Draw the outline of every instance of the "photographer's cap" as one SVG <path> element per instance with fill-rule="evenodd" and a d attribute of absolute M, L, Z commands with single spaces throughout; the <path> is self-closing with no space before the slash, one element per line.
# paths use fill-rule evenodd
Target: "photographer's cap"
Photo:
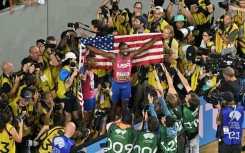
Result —
<path fill-rule="evenodd" d="M 144 25 L 145 30 L 146 29 L 148 24 L 147 19 L 143 16 L 138 16 L 136 17 L 140 22 L 141 23 L 145 24 Z"/>
<path fill-rule="evenodd" d="M 185 15 L 180 14 L 175 16 L 174 17 L 174 22 L 179 22 L 186 21 L 185 17 L 183 16 Z"/>
<path fill-rule="evenodd" d="M 222 99 L 226 101 L 227 102 L 233 102 L 234 98 L 234 94 L 229 91 L 226 91 L 222 93 L 221 94 Z"/>
<path fill-rule="evenodd" d="M 26 87 L 22 89 L 21 92 L 20 96 L 26 100 L 24 101 L 31 102 L 33 99 L 33 95 L 31 91 L 29 90 L 31 89 L 29 89 Z"/>
<path fill-rule="evenodd" d="M 67 59 L 71 59 L 75 58 L 76 59 L 77 58 L 75 54 L 73 52 L 69 52 L 65 54 L 65 58 L 62 60 L 63 62 L 67 60 Z"/>
<path fill-rule="evenodd" d="M 161 6 L 157 6 L 156 8 L 155 6 L 155 10 L 159 10 L 162 14 L 163 12 L 163 8 Z"/>
<path fill-rule="evenodd" d="M 35 60 L 32 59 L 28 57 L 24 58 L 21 62 L 21 64 L 22 66 L 28 63 L 35 63 Z"/>

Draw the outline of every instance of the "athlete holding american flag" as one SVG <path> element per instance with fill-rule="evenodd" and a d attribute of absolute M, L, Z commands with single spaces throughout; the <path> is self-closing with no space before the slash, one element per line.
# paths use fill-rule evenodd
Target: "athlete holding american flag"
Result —
<path fill-rule="evenodd" d="M 136 50 L 129 52 L 128 51 L 129 46 L 124 42 L 120 42 L 118 46 L 119 51 L 118 53 L 108 52 L 102 50 L 89 44 L 85 44 L 89 50 L 104 57 L 111 59 L 112 64 L 113 66 L 113 70 L 112 91 L 112 106 L 111 117 L 111 121 L 115 121 L 115 111 L 117 104 L 121 98 L 122 104 L 122 108 L 128 108 L 128 104 L 131 92 L 130 77 L 132 65 L 132 61 L 136 55 L 140 54 L 150 48 L 155 42 L 161 38 L 161 35 L 155 35 L 150 41 L 146 43 L 141 47 Z"/>

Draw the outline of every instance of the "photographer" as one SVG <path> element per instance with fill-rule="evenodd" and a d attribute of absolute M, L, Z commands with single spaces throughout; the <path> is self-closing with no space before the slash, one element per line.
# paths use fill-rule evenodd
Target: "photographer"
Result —
<path fill-rule="evenodd" d="M 160 125 L 159 132 L 160 137 L 159 142 L 159 147 L 158 149 L 162 152 L 176 152 L 177 150 L 177 132 L 176 128 L 174 124 L 174 119 L 169 111 L 165 102 L 163 98 L 158 90 L 154 90 L 157 92 L 158 100 L 160 103 L 163 110 L 163 114 L 158 117 L 160 118 L 158 118 L 162 125 Z M 156 113 L 154 109 L 153 99 L 152 95 L 148 94 L 149 107 L 150 113 L 151 115 L 157 118 L 157 117 Z"/>
<path fill-rule="evenodd" d="M 147 33 L 151 32 L 147 29 L 147 19 L 143 16 L 138 16 L 134 17 L 134 19 L 133 24 L 134 22 L 132 29 L 130 30 L 130 34 L 136 34 Z"/>
<path fill-rule="evenodd" d="M 40 100 L 37 105 L 38 105 L 37 108 L 38 106 L 37 119 L 38 117 L 37 122 L 38 122 L 37 125 L 38 130 L 35 131 L 39 131 L 43 125 L 53 125 L 54 123 L 53 116 L 54 118 L 54 111 L 55 107 L 54 109 L 55 104 L 53 100 L 53 98 L 50 92 L 42 92 L 41 95 Z"/>
<path fill-rule="evenodd" d="M 234 15 L 231 11 L 227 11 L 224 16 L 223 21 L 222 18 L 219 24 L 222 24 L 219 27 L 218 31 L 216 33 L 216 52 L 220 52 L 224 49 L 228 48 L 229 47 L 236 47 L 236 40 L 238 36 L 238 27 L 234 21 Z"/>
<path fill-rule="evenodd" d="M 183 118 L 183 123 L 187 138 L 188 138 L 189 144 L 189 145 L 185 150 L 190 153 L 199 153 L 199 115 L 200 103 L 200 99 L 198 95 L 192 91 L 190 86 L 188 82 L 184 76 L 179 72 L 181 71 L 177 71 L 177 75 L 178 75 L 187 93 L 185 96 L 185 98 L 183 100 Z"/>
<path fill-rule="evenodd" d="M 31 46 L 29 49 L 29 58 L 30 58 L 35 61 L 35 65 L 36 71 L 35 70 L 36 75 L 39 75 L 39 77 L 37 77 L 38 81 L 38 87 L 39 87 L 44 91 L 52 91 L 53 94 L 54 92 L 55 86 L 54 79 L 53 79 L 51 71 L 50 66 L 51 65 L 56 62 L 54 62 L 48 61 L 48 60 L 39 49 L 37 46 Z M 52 56 L 54 56 L 53 54 Z"/>
<path fill-rule="evenodd" d="M 229 10 L 233 11 L 237 11 L 238 14 L 236 18 L 234 19 L 237 19 L 237 22 L 236 22 L 239 28 L 238 39 L 237 38 L 238 44 L 238 53 L 240 57 L 244 58 L 245 52 L 245 34 L 244 27 L 245 29 L 244 20 L 245 5 L 245 1 L 243 0 L 239 0 L 239 6 L 234 6 L 230 5 L 229 8 Z"/>
<path fill-rule="evenodd" d="M 1 152 L 15 153 L 16 151 L 16 149 L 15 142 L 19 143 L 22 141 L 23 129 L 23 120 L 22 120 L 18 123 L 19 129 L 17 133 L 17 130 L 9 123 L 11 119 L 11 111 L 8 106 L 4 108 L 1 108 L 0 111 L 0 138 L 1 136 L 0 144 L 0 148 Z M 2 100 L 1 103 L 3 103 Z"/>
<path fill-rule="evenodd" d="M 94 130 L 98 130 L 99 132 L 98 136 L 99 135 L 102 135 L 106 133 L 106 125 L 108 117 L 108 112 L 111 106 L 111 97 L 112 95 L 110 82 L 109 81 L 107 82 L 103 82 L 102 85 L 98 85 L 98 89 L 96 94 L 97 108 L 95 114 L 96 117 L 94 121 Z"/>
<path fill-rule="evenodd" d="M 240 153 L 242 148 L 241 146 L 242 142 L 242 136 L 243 130 L 242 126 L 244 117 L 244 107 L 240 105 L 236 105 L 234 101 L 234 96 L 231 92 L 227 91 L 223 93 L 222 92 L 221 96 L 223 100 L 222 102 L 226 104 L 222 108 L 220 103 L 218 103 L 217 107 L 219 110 L 218 115 L 217 113 L 216 123 L 221 126 L 220 131 L 221 129 L 220 134 L 218 150 L 219 153 L 228 153 L 233 152 Z"/>
<path fill-rule="evenodd" d="M 109 9 L 106 7 L 99 7 L 97 11 L 96 18 L 97 20 L 101 20 L 102 22 L 102 28 L 111 27 L 113 27 L 114 26 L 112 18 L 111 18 Z M 103 15 L 103 17 L 104 18 L 100 19 L 101 17 L 99 16 Z"/>
<path fill-rule="evenodd" d="M 172 0 L 170 0 L 170 2 L 167 8 L 166 15 L 169 23 L 172 23 L 174 19 L 172 15 L 173 6 L 176 5 L 177 5 L 179 9 L 178 11 L 178 15 L 182 15 L 186 18 L 189 25 L 193 25 L 195 24 L 194 19 L 192 15 L 186 6 L 184 6 L 184 2 L 180 1 Z"/>
<path fill-rule="evenodd" d="M 33 59 L 26 57 L 28 58 L 24 58 L 21 62 L 21 66 L 22 64 L 21 69 L 24 73 L 31 73 L 31 74 L 35 72 L 36 68 L 35 67 L 35 63 L 34 65 L 35 61 L 36 60 L 31 60 Z"/>
<path fill-rule="evenodd" d="M 174 54 L 172 55 L 176 61 L 177 57 L 178 59 L 178 49 L 179 45 L 175 38 L 173 38 L 174 36 L 174 31 L 173 26 L 169 25 L 168 25 L 164 27 L 163 32 L 163 38 L 162 36 L 163 40 L 162 38 L 163 42 L 163 49 L 165 54 L 167 54 L 171 52 L 172 53 Z"/>
<path fill-rule="evenodd" d="M 75 89 L 77 88 L 76 81 L 75 81 L 79 70 L 78 69 L 76 65 L 76 58 L 77 58 L 75 54 L 71 52 L 68 52 L 63 60 L 62 66 L 63 66 L 59 73 L 59 76 L 57 82 L 58 82 L 56 94 L 59 99 L 60 97 L 61 102 L 64 103 L 65 116 L 66 120 L 65 123 L 67 123 L 71 121 L 73 115 L 73 119 L 76 120 L 78 119 L 78 105 L 76 99 L 76 94 Z"/>
<path fill-rule="evenodd" d="M 16 148 L 17 153 L 26 153 L 30 152 L 30 148 L 26 145 L 26 143 L 31 137 L 31 131 L 35 129 L 32 129 L 32 126 L 34 122 L 34 115 L 35 109 L 34 107 L 37 101 L 39 95 L 36 93 L 33 97 L 33 94 L 31 90 L 28 88 L 26 87 L 21 90 L 20 98 L 18 99 L 17 99 L 8 105 L 11 107 L 12 114 L 14 118 L 14 123 L 17 124 L 22 120 L 24 120 L 23 131 L 23 137 L 21 143 L 17 143 L 16 146 L 17 150 Z M 20 128 L 22 127 L 18 127 L 18 129 Z"/>
<path fill-rule="evenodd" d="M 45 43 L 40 45 L 41 46 L 38 46 L 42 55 L 48 59 L 49 59 L 49 62 L 51 66 L 58 66 L 59 64 L 58 60 L 57 59 L 55 53 L 56 55 L 55 51 L 57 43 L 56 38 L 52 36 L 48 36 L 46 39 Z"/>
<path fill-rule="evenodd" d="M 143 120 L 139 126 L 134 140 L 134 148 L 132 152 L 134 153 L 144 152 L 148 152 L 153 153 L 157 152 L 158 144 L 158 135 L 157 131 L 159 130 L 159 123 L 158 119 L 154 116 L 152 116 L 148 117 L 149 110 L 143 110 L 142 113 L 143 116 Z M 145 129 L 144 130 L 144 125 L 147 125 L 147 128 Z"/>
<path fill-rule="evenodd" d="M 71 151 L 72 146 L 76 144 L 69 138 L 74 134 L 76 128 L 75 124 L 72 122 L 68 122 L 65 127 L 64 130 L 64 134 L 60 136 L 56 136 L 53 138 L 52 145 L 52 152 L 59 152 L 66 153 L 70 153 Z M 60 143 L 60 141 L 64 142 L 65 143 Z"/>
<path fill-rule="evenodd" d="M 98 36 L 99 33 L 102 32 L 102 21 L 98 19 L 94 19 L 91 21 L 91 25 L 89 26 L 89 30 L 91 33 L 90 35 L 86 34 L 82 28 L 78 27 L 77 31 L 79 32 L 77 33 L 81 35 L 81 37 L 86 38 L 90 37 L 94 37 Z M 74 36 L 74 32 L 72 32 L 73 34 Z M 109 17 L 108 20 L 109 22 Z M 69 39 L 69 34 L 68 37 Z M 71 36 L 70 39 L 72 38 Z"/>
<path fill-rule="evenodd" d="M 110 123 L 107 124 L 108 138 L 107 142 L 106 143 L 105 153 L 113 153 L 119 150 L 121 150 L 122 153 L 131 152 L 133 148 L 133 144 L 134 130 L 133 116 L 129 110 L 130 109 L 123 109 L 122 113 L 122 117 L 118 120 L 114 122 Z"/>
<path fill-rule="evenodd" d="M 111 18 L 114 19 L 116 15 L 120 14 L 121 10 L 119 8 L 120 0 L 103 0 L 101 3 L 101 7 L 106 6 L 109 1 L 111 3 L 109 4 L 113 7 L 110 9 L 109 8 Z"/>
<path fill-rule="evenodd" d="M 160 23 L 160 28 L 162 31 L 167 24 L 168 26 L 168 23 L 163 19 L 163 15 L 164 11 L 162 7 L 160 6 L 156 6 L 153 11 L 152 13 L 154 14 L 152 16 L 151 12 L 149 12 L 148 17 L 148 21 L 149 29 L 151 29 L 150 24 L 151 26 L 152 22 L 156 22 Z"/>
<path fill-rule="evenodd" d="M 204 29 L 211 26 L 210 23 L 210 15 L 214 12 L 214 8 L 210 1 L 211 0 L 184 0 L 185 5 L 187 6 L 194 19 L 195 24 L 196 28 L 194 32 L 196 39 L 195 45 L 199 46 L 201 42 L 202 38 L 202 34 Z"/>
<path fill-rule="evenodd" d="M 114 18 L 113 19 L 114 25 L 117 29 L 119 35 L 126 35 L 127 33 L 127 29 L 129 22 L 129 18 L 127 10 L 126 11 L 125 9 L 121 11 L 121 13 L 116 14 Z"/>
<path fill-rule="evenodd" d="M 219 81 L 216 85 L 216 86 L 212 88 L 213 89 L 209 92 L 211 92 L 216 88 L 221 92 L 229 91 L 233 93 L 234 93 L 235 97 L 234 98 L 236 104 L 240 99 L 237 99 L 239 91 L 242 86 L 243 82 L 242 83 L 242 79 L 236 78 L 234 69 L 230 67 L 227 67 L 222 70 L 222 74 L 224 78 L 224 80 L 219 80 Z"/>
<path fill-rule="evenodd" d="M 174 123 L 176 128 L 177 134 L 177 153 L 182 153 L 185 148 L 185 133 L 183 125 L 183 121 L 182 108 L 181 102 L 173 84 L 173 81 L 169 73 L 166 68 L 162 65 L 161 66 L 162 68 L 167 80 L 167 83 L 168 87 L 166 96 L 165 100 L 169 110 L 174 119 L 175 123 Z M 153 72 L 155 76 L 158 85 L 158 89 L 162 90 L 161 84 L 156 71 L 154 70 Z"/>
<path fill-rule="evenodd" d="M 216 50 L 214 40 L 214 35 L 212 30 L 210 30 L 206 29 L 206 31 L 205 29 L 202 35 L 203 38 L 200 46 L 202 48 L 210 50 L 211 52 L 215 52 Z"/>
<path fill-rule="evenodd" d="M 8 62 L 4 62 L 2 65 L 2 69 L 3 73 L 0 77 L 0 82 L 1 82 L 0 86 L 5 95 L 5 97 L 8 97 L 10 103 L 15 97 L 15 95 L 18 89 L 20 82 L 20 78 L 19 76 L 13 77 L 13 73 L 14 67 L 12 63 Z"/>

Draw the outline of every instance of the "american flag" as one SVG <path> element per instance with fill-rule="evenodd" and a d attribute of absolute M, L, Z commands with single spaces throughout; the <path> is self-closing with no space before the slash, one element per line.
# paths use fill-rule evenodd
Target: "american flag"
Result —
<path fill-rule="evenodd" d="M 80 39 L 81 45 L 91 45 L 107 52 L 112 52 L 116 53 L 119 51 L 118 46 L 120 42 L 126 42 L 128 46 L 130 51 L 136 50 L 143 46 L 144 44 L 148 42 L 153 38 L 158 37 L 162 37 L 162 33 L 149 33 L 145 34 L 125 35 L 111 36 L 97 37 L 91 38 L 93 37 L 86 38 L 82 38 Z M 134 57 L 134 58 L 131 65 L 136 66 L 148 64 L 153 64 L 163 62 L 163 49 L 162 42 L 163 41 L 159 40 L 153 44 L 149 49 Z M 96 54 L 97 60 L 97 67 L 95 68 L 104 69 L 112 69 L 112 64 L 111 59 L 106 58 L 100 55 Z M 81 52 L 80 57 L 80 58 L 85 56 L 85 52 Z"/>
<path fill-rule="evenodd" d="M 85 61 L 86 51 L 85 47 L 82 47 L 81 45 L 79 46 L 80 50 L 79 65 L 79 74 L 84 74 L 85 64 L 84 66 Z M 79 79 L 78 90 L 77 97 L 79 104 L 82 114 L 83 114 L 83 111 L 84 107 L 83 109 L 84 101 L 82 91 L 82 81 L 83 80 Z"/>

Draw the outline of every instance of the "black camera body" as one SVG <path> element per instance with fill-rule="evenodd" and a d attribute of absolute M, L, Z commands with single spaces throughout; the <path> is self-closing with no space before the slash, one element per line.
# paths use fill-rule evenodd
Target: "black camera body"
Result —
<path fill-rule="evenodd" d="M 178 2 L 182 2 L 182 0 L 170 0 L 170 2 L 173 2 L 171 3 L 176 4 Z"/>
<path fill-rule="evenodd" d="M 151 95 L 153 97 L 157 97 L 157 92 L 155 88 L 151 86 L 146 86 L 145 91 Z"/>
<path fill-rule="evenodd" d="M 102 119 L 106 114 L 106 110 L 104 109 L 97 109 L 96 113 L 95 111 L 95 116 L 93 130 L 99 131 L 100 129 L 100 124 Z"/>
<path fill-rule="evenodd" d="M 222 99 L 220 93 L 220 91 L 216 89 L 214 90 L 213 91 L 210 95 L 211 96 L 206 97 L 208 96 L 204 96 L 204 98 L 207 102 L 208 103 L 212 104 L 214 109 L 215 107 L 219 102 L 221 106 L 224 106 L 223 102 L 222 104 Z"/>
<path fill-rule="evenodd" d="M 54 112 L 59 111 L 61 108 L 60 104 L 61 102 L 60 98 L 56 97 L 54 99 L 55 106 L 54 104 L 53 108 Z"/>
<path fill-rule="evenodd" d="M 49 48 L 56 48 L 56 44 L 49 44 L 45 43 L 44 45 L 46 49 Z"/>
<path fill-rule="evenodd" d="M 14 72 L 12 75 L 14 78 L 19 77 L 20 77 L 20 76 L 25 74 L 25 72 L 21 70 L 21 71 Z"/>
<path fill-rule="evenodd" d="M 79 22 L 74 22 L 76 23 L 68 23 L 68 25 L 67 26 L 71 28 L 75 27 L 74 28 L 76 29 L 79 28 Z"/>
<path fill-rule="evenodd" d="M 44 66 L 43 65 L 43 63 L 40 63 L 36 62 L 33 64 L 35 68 L 40 68 L 41 70 Z"/>
<path fill-rule="evenodd" d="M 218 30 L 219 29 L 223 31 L 225 30 L 225 25 L 223 21 L 219 21 L 215 22 L 215 24 L 210 28 L 213 30 L 217 32 Z"/>
<path fill-rule="evenodd" d="M 218 5 L 219 7 L 227 11 L 229 10 L 229 6 L 231 5 L 235 6 L 236 4 L 236 0 L 230 0 L 223 2 L 219 2 Z"/>
<path fill-rule="evenodd" d="M 20 121 L 21 122 L 22 119 L 28 127 L 29 125 L 30 127 L 31 123 L 30 120 L 28 116 L 22 113 L 18 115 L 14 120 L 14 121 L 17 125 Z"/>
<path fill-rule="evenodd" d="M 101 89 L 106 89 L 107 87 L 106 83 L 104 82 L 102 82 L 101 87 Z"/>
<path fill-rule="evenodd" d="M 104 16 L 108 14 L 108 9 L 107 11 L 108 7 L 105 5 L 100 7 L 102 11 L 101 15 L 102 13 Z"/>

